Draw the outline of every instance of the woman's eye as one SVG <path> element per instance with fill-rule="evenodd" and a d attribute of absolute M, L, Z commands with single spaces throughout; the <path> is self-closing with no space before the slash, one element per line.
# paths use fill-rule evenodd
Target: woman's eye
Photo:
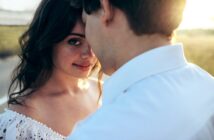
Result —
<path fill-rule="evenodd" d="M 79 39 L 70 39 L 69 41 L 68 39 L 68 44 L 72 46 L 76 46 L 79 47 L 81 43 Z"/>

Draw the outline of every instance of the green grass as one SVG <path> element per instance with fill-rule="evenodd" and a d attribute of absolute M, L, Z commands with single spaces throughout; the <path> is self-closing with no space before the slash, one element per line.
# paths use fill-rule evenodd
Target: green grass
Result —
<path fill-rule="evenodd" d="M 188 60 L 189 61 L 196 64 L 200 66 L 204 69 L 208 71 L 210 74 L 214 75 L 214 32 L 212 31 L 202 31 L 198 30 L 196 31 L 189 31 L 185 33 L 179 33 L 176 38 L 177 40 L 178 41 L 183 42 L 184 46 L 185 54 Z"/>
<path fill-rule="evenodd" d="M 1 53 L 3 51 L 8 51 L 17 52 L 19 49 L 18 40 L 19 36 L 23 33 L 26 28 L 26 26 L 0 26 L 0 49 Z"/>
<path fill-rule="evenodd" d="M 179 31 L 177 34 L 177 38 L 176 36 L 177 41 L 183 42 L 185 51 L 185 55 L 186 55 L 188 60 L 200 66 L 206 70 L 213 75 L 214 75 L 214 30 L 192 30 L 186 31 Z M 19 50 L 18 39 L 21 34 L 26 30 L 26 26 L 0 26 L 0 52 L 3 51 L 8 51 L 16 52 Z"/>

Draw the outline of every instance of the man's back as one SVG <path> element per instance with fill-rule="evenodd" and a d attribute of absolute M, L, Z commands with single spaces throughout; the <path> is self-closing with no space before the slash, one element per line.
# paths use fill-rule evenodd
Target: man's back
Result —
<path fill-rule="evenodd" d="M 196 140 L 214 140 L 214 120 L 212 120 L 214 116 L 214 80 L 205 72 L 196 66 L 190 64 L 186 64 L 188 65 L 172 70 L 168 71 L 152 76 L 137 83 L 128 90 L 129 95 L 125 95 L 135 104 L 132 110 L 135 112 L 139 112 L 138 115 L 142 114 L 142 118 L 138 117 L 139 120 L 135 120 L 136 122 L 133 128 L 137 125 L 140 125 L 138 130 L 140 135 L 139 138 L 144 138 L 148 140 L 157 140 L 163 138 L 166 140 L 192 140 L 191 136 Z M 142 107 L 137 111 L 135 110 L 136 106 Z M 211 129 L 212 131 L 209 135 L 207 132 L 210 132 Z M 206 139 L 211 136 L 212 134 L 212 138 Z M 205 130 L 206 132 L 201 132 Z M 198 139 L 200 134 L 200 139 Z M 144 129 L 139 128 L 141 127 Z"/>
<path fill-rule="evenodd" d="M 182 47 L 176 45 L 174 46 L 167 46 L 152 50 L 133 59 L 119 69 L 104 85 L 104 96 L 103 107 L 81 125 L 77 126 L 77 130 L 71 139 L 78 140 L 84 140 L 88 139 L 92 140 L 108 140 L 106 139 L 116 140 L 120 139 L 125 140 L 204 140 L 213 140 L 214 126 L 212 119 L 214 116 L 214 80 L 212 76 L 198 67 L 194 65 L 187 63 L 183 55 Z M 77 133 L 81 131 L 81 135 Z M 90 132 L 98 132 L 95 134 Z"/>

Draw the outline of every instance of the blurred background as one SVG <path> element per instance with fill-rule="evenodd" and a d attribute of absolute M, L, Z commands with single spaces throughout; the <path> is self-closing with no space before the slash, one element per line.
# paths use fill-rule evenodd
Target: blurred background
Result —
<path fill-rule="evenodd" d="M 214 0 L 187 0 L 187 4 L 185 9 L 183 22 L 177 30 L 175 39 L 179 42 L 183 42 L 186 56 L 189 61 L 194 63 L 200 66 L 206 70 L 212 75 L 214 75 L 214 7 Z M 7 99 L 7 92 L 11 74 L 14 68 L 18 64 L 18 59 L 16 55 L 19 50 L 18 39 L 19 37 L 26 29 L 31 20 L 36 8 L 41 0 L 0 0 L 0 113 L 6 105 L 5 103 Z"/>

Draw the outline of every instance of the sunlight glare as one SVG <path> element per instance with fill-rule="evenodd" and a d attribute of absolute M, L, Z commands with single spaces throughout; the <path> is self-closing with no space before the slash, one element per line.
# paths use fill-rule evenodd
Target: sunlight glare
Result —
<path fill-rule="evenodd" d="M 35 9 L 38 5 L 38 3 L 41 1 L 37 0 L 0 0 L 0 8 L 1 8 L 5 10 L 20 11 L 31 10 Z"/>
<path fill-rule="evenodd" d="M 214 28 L 214 22 L 212 18 L 214 17 L 214 7 L 213 9 L 214 4 L 214 0 L 187 0 L 187 4 L 184 13 L 183 21 L 180 27 L 181 28 L 189 29 L 194 28 Z"/>

